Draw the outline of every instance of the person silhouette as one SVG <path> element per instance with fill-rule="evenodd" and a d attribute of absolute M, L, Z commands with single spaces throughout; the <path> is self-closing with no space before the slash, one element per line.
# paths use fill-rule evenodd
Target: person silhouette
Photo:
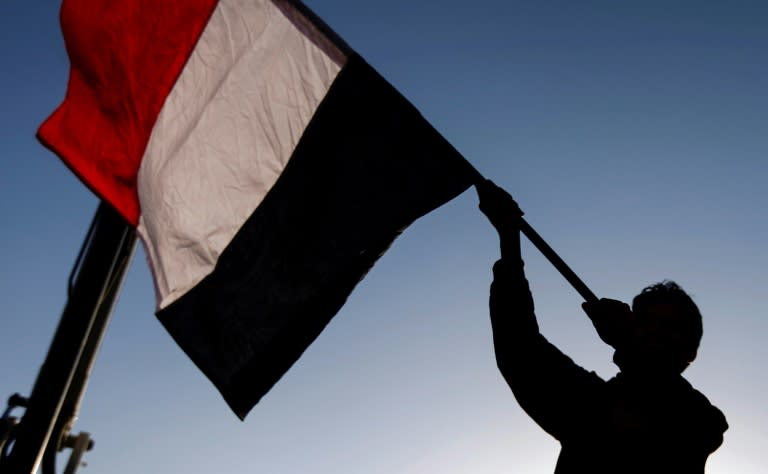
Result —
<path fill-rule="evenodd" d="M 618 300 L 602 299 L 582 305 L 602 340 L 615 349 L 613 360 L 621 371 L 608 381 L 576 364 L 540 334 L 534 311 L 534 303 L 525 274 L 520 248 L 520 223 L 523 213 L 510 195 L 491 181 L 487 180 L 476 185 L 482 211 L 499 234 L 501 257 L 493 266 L 494 277 L 490 291 L 490 314 L 497 366 L 521 407 L 539 426 L 561 443 L 561 450 L 556 463 L 555 474 L 703 473 L 708 456 L 720 446 L 728 426 L 724 414 L 683 378 L 682 373 L 695 358 L 702 333 L 701 314 L 692 299 L 674 282 L 667 281 L 647 287 L 634 298 L 632 308 Z"/>

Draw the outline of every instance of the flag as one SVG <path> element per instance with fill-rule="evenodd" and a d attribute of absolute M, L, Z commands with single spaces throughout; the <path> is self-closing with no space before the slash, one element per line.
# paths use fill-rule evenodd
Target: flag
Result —
<path fill-rule="evenodd" d="M 357 283 L 407 225 L 466 190 L 476 172 L 403 96 L 300 2 L 284 0 L 64 0 L 61 10 L 61 23 L 71 67 L 65 100 L 41 126 L 37 135 L 100 197 L 112 205 L 135 227 L 143 243 L 156 286 L 157 316 L 177 343 L 214 384 L 241 419 L 282 376 L 335 315 Z"/>

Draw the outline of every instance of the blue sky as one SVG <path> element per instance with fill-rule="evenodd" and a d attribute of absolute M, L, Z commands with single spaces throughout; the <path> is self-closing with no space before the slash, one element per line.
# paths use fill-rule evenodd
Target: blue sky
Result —
<path fill-rule="evenodd" d="M 707 473 L 759 473 L 768 470 L 768 398 L 765 300 L 768 229 L 766 222 L 768 162 L 768 4 L 761 1 L 422 2 L 327 0 L 307 3 L 408 98 L 481 172 L 509 190 L 525 210 L 529 221 L 598 295 L 628 300 L 648 283 L 673 278 L 691 293 L 704 315 L 705 333 L 697 362 L 685 373 L 688 379 L 726 413 L 731 427 L 720 450 L 710 458 Z M 242 424 L 154 318 L 154 294 L 142 251 L 137 252 L 92 377 L 77 429 L 91 432 L 97 443 L 84 472 L 423 473 L 547 473 L 553 470 L 559 445 L 524 415 L 495 368 L 487 310 L 490 268 L 498 253 L 494 232 L 479 212 L 473 190 L 416 222 L 371 271 L 324 333 Z M 1 95 L 0 122 L 0 219 L 0 397 L 30 390 L 64 305 L 66 280 L 98 201 L 34 137 L 35 129 L 64 96 L 68 66 L 58 24 L 58 2 L 6 0 L 0 20 Z M 580 299 L 534 248 L 523 248 L 543 334 L 581 364 L 608 378 L 615 373 L 609 348 L 601 344 L 579 307 Z"/>

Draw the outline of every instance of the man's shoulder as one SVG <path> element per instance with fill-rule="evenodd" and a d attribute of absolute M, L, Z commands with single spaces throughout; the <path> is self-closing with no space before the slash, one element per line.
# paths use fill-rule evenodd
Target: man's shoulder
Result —
<path fill-rule="evenodd" d="M 692 386 L 688 381 L 684 379 L 688 387 L 687 392 L 687 400 L 690 407 L 697 412 L 697 415 L 701 416 L 701 421 L 706 422 L 723 432 L 728 429 L 728 425 L 726 419 L 722 411 L 717 407 L 701 392 Z"/>
<path fill-rule="evenodd" d="M 717 449 L 722 443 L 724 434 L 729 427 L 724 413 L 709 400 L 703 393 L 696 389 L 686 380 L 687 387 L 679 401 L 680 410 L 684 411 L 686 420 L 690 428 L 691 436 L 701 445 L 705 446 L 707 451 L 711 452 Z"/>
<path fill-rule="evenodd" d="M 634 406 L 637 410 L 646 412 L 649 417 L 661 419 L 669 427 L 676 426 L 696 437 L 700 436 L 709 437 L 714 439 L 721 438 L 728 427 L 725 416 L 721 410 L 712 404 L 704 394 L 692 386 L 690 382 L 681 376 L 656 384 L 635 380 L 620 373 L 608 382 L 610 396 L 619 399 L 624 403 Z"/>

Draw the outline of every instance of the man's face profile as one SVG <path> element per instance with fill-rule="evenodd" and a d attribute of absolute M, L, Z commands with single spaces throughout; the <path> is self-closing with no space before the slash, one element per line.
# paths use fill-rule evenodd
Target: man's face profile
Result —
<path fill-rule="evenodd" d="M 686 351 L 687 342 L 689 335 L 686 330 L 679 306 L 673 303 L 655 302 L 645 307 L 634 315 L 630 329 L 628 350 L 632 351 L 634 356 L 653 365 L 674 366 L 685 363 L 690 363 L 695 357 L 695 352 L 692 354 Z"/>

